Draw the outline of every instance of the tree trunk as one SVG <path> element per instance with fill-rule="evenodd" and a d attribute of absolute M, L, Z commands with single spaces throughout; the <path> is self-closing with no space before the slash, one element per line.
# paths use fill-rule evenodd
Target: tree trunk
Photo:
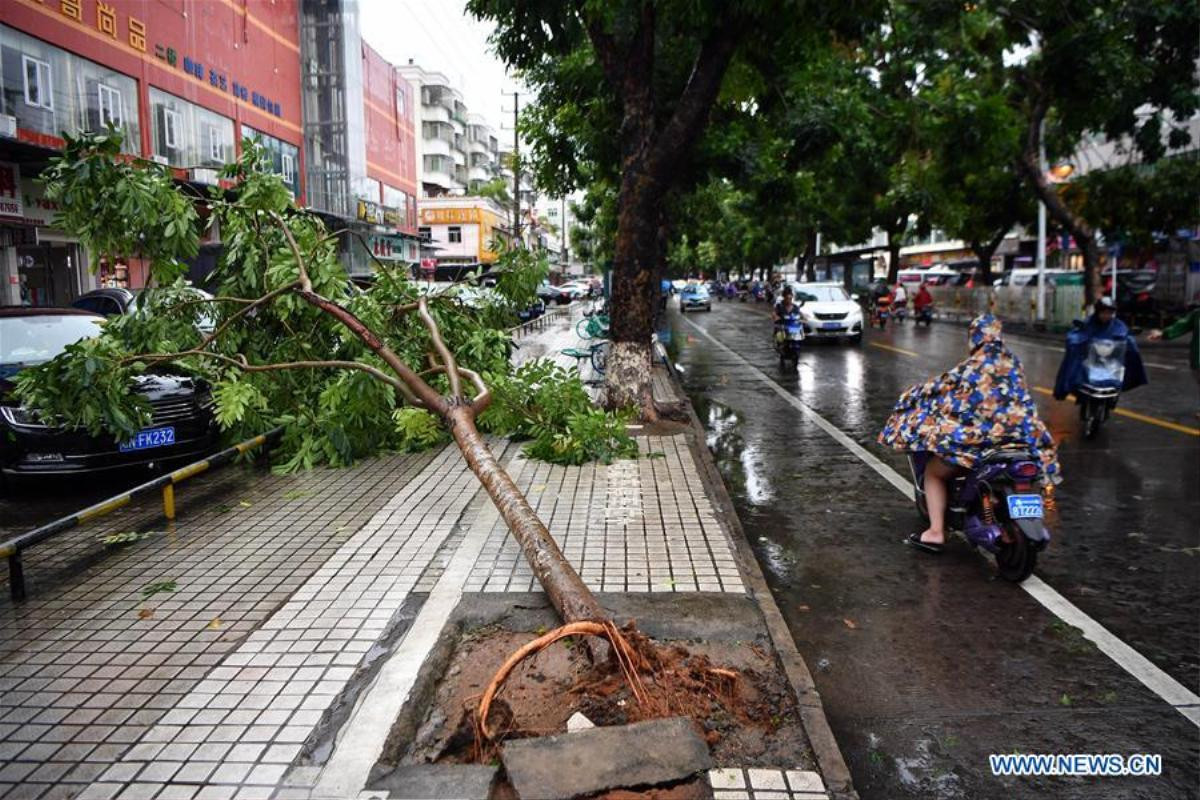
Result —
<path fill-rule="evenodd" d="M 1086 302 L 1090 305 L 1101 295 L 1100 257 L 1095 238 L 1095 231 L 1088 221 L 1068 206 L 1041 168 L 1040 149 L 1041 125 L 1048 108 L 1046 101 L 1039 99 L 1035 105 L 1031 121 L 1027 130 L 1025 144 L 1019 164 L 1028 184 L 1044 205 L 1050 215 L 1069 231 L 1083 255 L 1085 291 Z"/>
<path fill-rule="evenodd" d="M 896 233 L 896 229 L 889 228 L 886 232 L 888 237 L 888 243 L 887 247 L 889 256 L 888 273 L 887 281 L 889 285 L 895 284 L 898 279 L 898 274 L 900 267 L 900 251 L 902 244 L 902 237 L 905 229 L 901 226 Z"/>
<path fill-rule="evenodd" d="M 656 182 L 638 170 L 628 169 L 623 176 L 618 200 L 619 208 L 612 277 L 612 297 L 609 333 L 610 347 L 605 366 L 605 405 L 610 408 L 632 407 L 638 409 L 643 419 L 657 420 L 651 389 L 651 335 L 653 331 L 653 306 L 656 295 L 654 283 L 659 270 L 656 264 L 658 249 L 658 206 L 663 194 Z"/>
<path fill-rule="evenodd" d="M 981 283 L 987 287 L 991 287 L 992 281 L 991 260 L 1010 228 L 1005 228 L 990 240 L 986 242 L 978 240 L 971 240 L 970 245 L 972 251 L 979 260 L 980 264 L 978 276 Z"/>
<path fill-rule="evenodd" d="M 818 234 L 815 229 L 808 233 L 806 241 L 806 245 L 804 253 L 804 269 L 805 277 L 808 282 L 816 282 L 815 265 L 815 260 L 818 255 L 816 251 Z"/>
<path fill-rule="evenodd" d="M 476 427 L 474 411 L 468 405 L 457 405 L 446 414 L 451 433 L 469 467 L 482 484 L 521 548 L 523 554 L 550 601 L 564 622 L 587 621 L 600 621 L 608 618 L 593 594 L 564 556 L 551 535 L 508 474 L 498 462 Z"/>

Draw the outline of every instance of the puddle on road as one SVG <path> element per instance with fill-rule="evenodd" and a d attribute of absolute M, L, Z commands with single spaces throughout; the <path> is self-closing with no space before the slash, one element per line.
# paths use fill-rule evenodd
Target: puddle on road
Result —
<path fill-rule="evenodd" d="M 732 486 L 733 490 L 752 505 L 760 507 L 767 505 L 774 499 L 774 489 L 766 473 L 764 455 L 756 443 L 746 441 L 742 433 L 743 421 L 740 415 L 731 408 L 711 399 L 695 395 L 691 398 L 697 413 L 704 422 L 706 429 L 706 445 L 714 457 L 721 473 Z"/>

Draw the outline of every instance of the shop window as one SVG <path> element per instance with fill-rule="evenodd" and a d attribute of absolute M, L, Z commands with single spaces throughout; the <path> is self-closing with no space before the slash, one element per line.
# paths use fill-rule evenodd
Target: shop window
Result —
<path fill-rule="evenodd" d="M 24 93 L 26 105 L 53 111 L 53 92 L 51 76 L 51 68 L 49 63 L 27 56 L 23 56 L 24 78 Z"/>
<path fill-rule="evenodd" d="M 209 160 L 223 164 L 225 161 L 225 152 L 224 143 L 222 139 L 221 133 L 215 126 L 205 125 L 203 129 L 203 136 L 207 143 L 206 151 Z"/>
<path fill-rule="evenodd" d="M 431 239 L 431 227 L 418 227 L 418 234 L 421 239 L 427 240 Z"/>
<path fill-rule="evenodd" d="M 161 104 L 158 108 L 159 125 L 158 136 L 158 148 L 159 154 L 170 158 L 172 151 L 178 150 L 181 146 L 182 117 L 179 113 Z"/>
<path fill-rule="evenodd" d="M 294 184 L 295 180 L 295 166 L 293 156 L 289 153 L 281 153 L 281 176 L 286 184 Z"/>
<path fill-rule="evenodd" d="M 122 94 L 118 89 L 101 83 L 96 83 L 96 108 L 89 108 L 89 125 L 94 130 L 100 130 L 110 125 L 114 127 L 121 127 L 123 122 Z"/>
<path fill-rule="evenodd" d="M 462 243 L 462 228 L 459 226 L 448 226 L 448 241 L 451 243 Z"/>

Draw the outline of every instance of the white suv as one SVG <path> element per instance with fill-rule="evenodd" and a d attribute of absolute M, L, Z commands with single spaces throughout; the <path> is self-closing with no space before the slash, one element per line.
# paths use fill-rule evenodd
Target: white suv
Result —
<path fill-rule="evenodd" d="M 806 338 L 842 338 L 854 344 L 861 344 L 863 331 L 863 316 L 861 306 L 845 290 L 840 284 L 828 283 L 803 283 L 791 282 L 795 301 L 800 307 L 800 314 L 804 324 Z"/>

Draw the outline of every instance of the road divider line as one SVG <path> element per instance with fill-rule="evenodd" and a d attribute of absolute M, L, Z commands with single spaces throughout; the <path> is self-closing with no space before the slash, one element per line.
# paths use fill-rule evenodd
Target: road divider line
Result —
<path fill-rule="evenodd" d="M 1136 650 L 1125 643 L 1034 574 L 1018 585 L 1056 617 L 1082 631 L 1083 635 L 1114 662 L 1193 723 L 1200 727 L 1200 696 L 1185 687 Z M 761 370 L 726 346 L 694 322 L 684 319 L 687 323 L 718 348 L 738 361 L 782 398 L 883 477 L 909 500 L 914 499 L 911 482 L 853 440 L 844 432 L 790 392 Z"/>
<path fill-rule="evenodd" d="M 919 354 L 913 351 L 884 344 L 874 341 L 869 342 L 870 346 L 894 352 L 913 357 L 919 357 Z"/>
<path fill-rule="evenodd" d="M 1183 425 L 1118 407 L 1112 410 L 1117 414 L 1149 424 L 1193 436 L 1200 436 L 1200 428 Z M 1035 386 L 1034 390 L 1041 394 L 1053 397 L 1053 391 L 1047 387 Z"/>

